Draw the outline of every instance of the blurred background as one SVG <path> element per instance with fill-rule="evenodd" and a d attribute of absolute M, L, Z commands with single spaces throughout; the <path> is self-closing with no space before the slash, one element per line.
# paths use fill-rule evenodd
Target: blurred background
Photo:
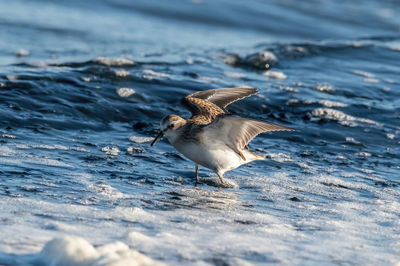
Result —
<path fill-rule="evenodd" d="M 230 50 L 238 48 L 254 49 L 254 46 L 263 43 L 321 40 L 339 40 L 384 39 L 391 38 L 399 34 L 398 2 L 389 0 L 379 1 L 366 1 L 314 0 L 297 2 L 293 0 L 271 1 L 254 1 L 244 2 L 195 0 L 191 1 L 126 1 L 122 0 L 104 1 L 1 1 L 1 62 L 5 64 L 15 62 L 15 58 L 11 57 L 21 49 L 29 51 L 32 60 L 48 60 L 56 58 L 65 60 L 86 59 L 101 55 L 149 56 L 153 54 L 170 54 L 194 52 L 200 49 L 225 49 Z"/>

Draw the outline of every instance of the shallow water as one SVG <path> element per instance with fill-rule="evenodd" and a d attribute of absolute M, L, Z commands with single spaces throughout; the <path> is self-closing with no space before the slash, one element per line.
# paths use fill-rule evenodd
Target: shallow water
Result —
<path fill-rule="evenodd" d="M 133 1 L 121 0 L 99 1 L 17 1 L 0 1 L 0 264 L 30 264 L 50 239 L 71 235 L 82 237 L 95 246 L 119 241 L 155 260 L 171 265 L 325 264 L 392 265 L 400 261 L 400 183 L 399 178 L 400 148 L 400 9 L 397 1 L 282 1 L 250 1 L 239 3 L 228 1 Z M 294 128 L 296 132 L 262 134 L 251 142 L 250 149 L 267 156 L 268 160 L 255 162 L 225 174 L 241 188 L 220 190 L 207 184 L 194 188 L 194 164 L 185 159 L 164 140 L 150 149 L 149 144 L 157 132 L 159 120 L 166 114 L 190 115 L 180 104 L 180 98 L 194 91 L 235 86 L 250 86 L 260 89 L 258 95 L 232 105 L 229 109 L 234 114 L 270 121 Z M 200 167 L 200 178 L 206 182 L 217 179 L 209 170 Z"/>

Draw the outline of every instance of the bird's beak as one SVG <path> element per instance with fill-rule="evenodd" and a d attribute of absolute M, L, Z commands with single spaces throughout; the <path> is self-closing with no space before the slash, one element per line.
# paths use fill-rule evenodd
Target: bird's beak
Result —
<path fill-rule="evenodd" d="M 162 130 L 160 130 L 160 131 L 153 141 L 152 140 L 151 146 L 152 146 L 162 138 L 164 134 Z"/>

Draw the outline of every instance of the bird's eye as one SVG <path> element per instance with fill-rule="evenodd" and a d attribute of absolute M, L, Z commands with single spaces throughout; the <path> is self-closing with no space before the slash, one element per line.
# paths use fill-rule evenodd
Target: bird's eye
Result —
<path fill-rule="evenodd" d="M 170 123 L 169 128 L 174 128 L 174 124 L 171 124 Z"/>

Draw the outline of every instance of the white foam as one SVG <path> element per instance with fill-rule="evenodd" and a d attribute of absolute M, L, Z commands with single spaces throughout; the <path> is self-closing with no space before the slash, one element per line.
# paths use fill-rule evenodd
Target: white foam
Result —
<path fill-rule="evenodd" d="M 15 150 L 11 147 L 7 146 L 0 146 L 0 155 L 8 158 L 0 158 L 0 162 L 4 164 L 15 165 L 22 165 L 27 163 L 30 164 L 36 164 L 49 166 L 73 168 L 73 166 L 62 161 L 53 159 L 46 157 L 41 156 L 39 157 L 33 154 L 30 154 Z M 20 145 L 16 145 L 15 147 L 19 148 Z"/>
<path fill-rule="evenodd" d="M 34 158 L 36 159 L 28 160 L 26 161 L 32 163 L 36 164 L 40 164 L 48 166 L 64 167 L 73 168 L 74 166 L 63 162 L 61 161 L 56 160 L 48 158 Z"/>
<path fill-rule="evenodd" d="M 43 227 L 47 230 L 61 231 L 66 232 L 78 231 L 78 227 L 74 225 L 69 224 L 57 221 L 51 221 L 46 223 L 45 223 Z"/>
<path fill-rule="evenodd" d="M 0 156 L 12 156 L 17 154 L 17 152 L 13 149 L 9 148 L 11 147 L 5 146 L 0 146 Z"/>
<path fill-rule="evenodd" d="M 288 77 L 282 72 L 269 70 L 265 72 L 264 75 L 268 77 L 268 78 L 277 79 L 285 79 Z"/>
<path fill-rule="evenodd" d="M 286 102 L 287 105 L 293 105 L 301 103 L 301 104 L 305 104 L 309 105 L 314 104 L 318 104 L 327 107 L 331 108 L 334 107 L 338 107 L 342 108 L 347 107 L 347 104 L 342 103 L 328 100 L 321 100 L 317 101 L 311 100 L 305 100 L 291 99 Z"/>
<path fill-rule="evenodd" d="M 353 70 L 352 73 L 356 75 L 362 76 L 368 78 L 373 78 L 375 75 L 371 73 L 365 71 L 357 70 Z"/>
<path fill-rule="evenodd" d="M 68 150 L 68 147 L 61 145 L 50 145 L 40 144 L 42 145 L 37 145 L 33 146 L 33 148 L 44 149 L 55 150 L 53 149 L 64 150 Z"/>
<path fill-rule="evenodd" d="M 155 78 L 153 77 L 162 78 L 168 78 L 171 76 L 165 73 L 157 72 L 156 72 L 152 70 L 148 69 L 142 71 L 143 75 L 143 78 L 145 78 L 149 80 L 153 80 Z"/>
<path fill-rule="evenodd" d="M 329 84 L 318 84 L 314 89 L 322 92 L 326 92 L 331 93 L 335 92 L 335 88 L 331 87 L 333 86 Z"/>
<path fill-rule="evenodd" d="M 9 81 L 14 82 L 12 81 L 17 81 L 18 80 L 18 76 L 12 75 L 7 75 L 6 77 Z"/>
<path fill-rule="evenodd" d="M 267 158 L 268 158 L 274 161 L 282 163 L 285 162 L 290 162 L 292 161 L 292 157 L 291 159 L 290 155 L 282 153 L 269 153 L 268 155 L 267 153 Z"/>
<path fill-rule="evenodd" d="M 259 56 L 265 61 L 273 62 L 277 62 L 278 60 L 276 56 L 273 52 L 268 51 L 264 51 L 264 52 L 259 53 Z"/>
<path fill-rule="evenodd" d="M 295 93 L 297 93 L 300 91 L 298 89 L 291 87 L 281 87 L 280 89 L 284 91 Z"/>
<path fill-rule="evenodd" d="M 4 138 L 14 139 L 17 137 L 15 135 L 7 134 L 2 134 L 3 139 Z"/>
<path fill-rule="evenodd" d="M 125 58 L 113 58 L 99 57 L 95 59 L 94 58 L 93 62 L 109 66 L 131 66 L 135 65 L 135 62 L 129 59 Z"/>
<path fill-rule="evenodd" d="M 132 154 L 137 153 L 141 153 L 145 152 L 143 149 L 134 147 L 129 147 L 125 150 L 129 153 Z"/>
<path fill-rule="evenodd" d="M 126 77 L 130 76 L 130 72 L 129 72 L 125 70 L 115 70 L 114 72 L 117 77 Z"/>
<path fill-rule="evenodd" d="M 379 80 L 374 78 L 364 78 L 363 81 L 367 83 L 379 83 Z"/>
<path fill-rule="evenodd" d="M 314 117 L 338 121 L 338 123 L 339 123 L 346 126 L 356 126 L 357 124 L 356 122 L 379 125 L 378 123 L 372 120 L 368 119 L 360 118 L 345 114 L 345 113 L 334 109 L 326 108 L 317 108 L 310 113 Z"/>
<path fill-rule="evenodd" d="M 16 56 L 20 57 L 24 57 L 29 56 L 30 52 L 27 50 L 22 48 L 20 49 L 16 52 Z"/>
<path fill-rule="evenodd" d="M 393 140 L 395 137 L 395 135 L 393 134 L 386 134 L 386 137 L 391 140 Z"/>
<path fill-rule="evenodd" d="M 69 150 L 69 148 L 63 145 L 50 145 L 44 144 L 34 145 L 18 144 L 15 146 L 19 149 L 37 149 L 54 150 Z"/>
<path fill-rule="evenodd" d="M 360 152 L 355 154 L 356 156 L 365 157 L 371 157 L 372 156 L 371 153 L 365 152 Z"/>
<path fill-rule="evenodd" d="M 347 104 L 342 103 L 333 101 L 325 100 L 321 100 L 319 101 L 318 102 L 318 103 L 326 107 L 347 107 Z"/>
<path fill-rule="evenodd" d="M 132 207 L 116 207 L 114 211 L 113 216 L 120 218 L 118 219 L 123 219 L 126 221 L 128 221 L 133 223 L 137 222 L 146 223 L 150 222 L 157 218 L 156 216 L 140 208 L 136 207 L 130 208 Z"/>
<path fill-rule="evenodd" d="M 199 81 L 206 82 L 219 82 L 220 80 L 219 78 L 204 76 L 199 76 L 198 79 Z"/>
<path fill-rule="evenodd" d="M 113 147 L 105 146 L 107 147 L 103 147 L 102 150 L 104 152 L 109 155 L 113 155 L 115 156 L 119 154 L 120 152 L 120 151 L 117 147 Z"/>
<path fill-rule="evenodd" d="M 393 45 L 389 48 L 394 51 L 399 51 L 400 53 L 400 45 L 398 44 L 394 44 L 396 45 Z"/>
<path fill-rule="evenodd" d="M 245 78 L 246 76 L 247 75 L 243 73 L 233 72 L 225 72 L 225 74 L 227 77 L 234 78 Z"/>
<path fill-rule="evenodd" d="M 346 142 L 351 144 L 360 145 L 361 145 L 361 142 L 360 142 L 356 140 L 352 137 L 346 137 Z"/>
<path fill-rule="evenodd" d="M 110 243 L 96 248 L 83 238 L 74 236 L 67 236 L 60 238 L 56 238 L 48 242 L 37 256 L 34 262 L 50 266 L 54 265 L 61 266 L 73 265 L 80 266 L 112 266 L 135 265 L 139 266 L 154 265 L 163 265 L 159 262 L 157 262 L 142 254 L 134 250 L 131 250 L 125 243 L 119 242 Z"/>
<path fill-rule="evenodd" d="M 400 204 L 397 199 L 399 195 L 398 189 L 379 188 L 364 181 L 366 177 L 370 180 L 370 174 L 337 171 L 331 175 L 321 174 L 326 168 L 317 168 L 319 173 L 305 176 L 295 170 L 291 175 L 288 169 L 276 172 L 267 166 L 264 175 L 250 172 L 233 177 L 239 182 L 250 187 L 251 193 L 246 193 L 246 188 L 240 191 L 220 190 L 209 188 L 165 184 L 165 191 L 151 190 L 145 193 L 135 193 L 137 188 L 132 188 L 131 199 L 109 203 L 81 205 L 69 202 L 64 204 L 57 200 L 52 202 L 29 198 L 8 198 L 0 203 L 3 237 L 0 241 L 0 250 L 11 253 L 34 252 L 25 263 L 14 263 L 0 252 L 0 263 L 12 265 L 29 265 L 34 255 L 37 264 L 54 265 L 130 265 L 126 262 L 142 264 L 129 251 L 140 250 L 150 257 L 163 259 L 170 265 L 206 265 L 215 261 L 230 265 L 262 264 L 266 261 L 272 264 L 304 264 L 304 258 L 293 256 L 293 252 L 298 252 L 299 242 L 308 244 L 302 246 L 302 254 L 313 261 L 326 261 L 335 258 L 357 263 L 390 264 L 386 261 L 398 261 L 395 254 L 385 253 L 389 247 L 374 244 L 384 238 L 396 243 L 398 238 L 392 231 L 400 226 L 398 219 Z M 144 200 L 150 209 L 131 207 Z M 81 178 L 88 182 L 96 180 L 97 176 L 86 175 Z M 85 189 L 72 196 L 88 197 Z M 363 251 L 360 256 L 353 260 L 354 254 L 358 249 Z M 123 242 L 102 245 L 116 239 Z M 360 196 L 360 192 L 374 195 L 370 197 Z M 235 173 L 252 169 L 243 167 Z M 63 238 L 64 234 L 81 236 Z M 64 223 L 73 224 L 72 228 L 64 227 Z M 107 196 L 96 192 L 95 196 L 99 195 L 107 200 Z M 152 261 L 147 265 L 154 265 L 158 261 Z M 382 254 L 388 254 L 387 258 L 382 259 Z M 389 245 L 390 251 L 397 245 Z M 23 259 L 23 255 L 17 255 L 17 259 Z M 46 248 L 39 250 L 47 241 Z M 76 177 L 65 179 L 77 181 Z M 63 224 L 52 224 L 61 220 Z M 233 170 L 227 177 L 235 174 Z"/>
<path fill-rule="evenodd" d="M 85 152 L 89 153 L 91 151 L 82 147 L 74 147 L 70 149 L 81 152 Z"/>
<path fill-rule="evenodd" d="M 137 92 L 134 92 L 136 91 L 130 88 L 119 88 L 117 91 L 117 93 L 119 96 L 124 98 L 129 97 Z"/>
<path fill-rule="evenodd" d="M 136 136 L 133 136 L 129 137 L 129 140 L 136 143 L 141 143 L 150 142 L 155 138 L 149 137 L 144 137 Z"/>
<path fill-rule="evenodd" d="M 94 193 L 97 195 L 95 196 L 100 196 L 104 199 L 110 200 L 114 200 L 124 198 L 129 198 L 130 196 L 119 191 L 115 188 L 107 184 L 97 184 L 99 183 L 91 184 L 90 183 L 86 185 L 88 185 L 88 189 Z"/>

